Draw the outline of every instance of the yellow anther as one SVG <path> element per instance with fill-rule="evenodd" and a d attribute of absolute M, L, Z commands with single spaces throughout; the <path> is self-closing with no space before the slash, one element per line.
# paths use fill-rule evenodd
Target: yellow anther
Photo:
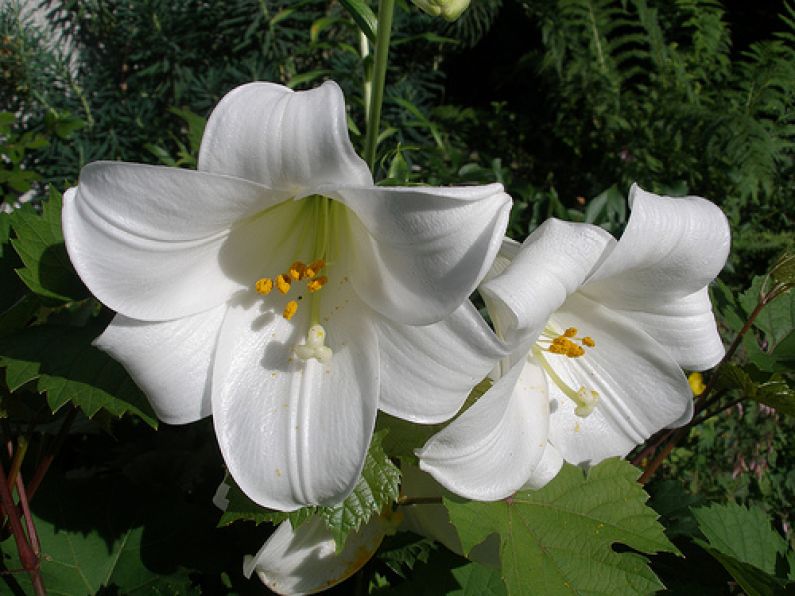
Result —
<path fill-rule="evenodd" d="M 276 277 L 276 285 L 279 290 L 282 294 L 286 294 L 289 292 L 291 285 L 289 274 L 281 274 Z"/>
<path fill-rule="evenodd" d="M 292 264 L 289 270 L 289 275 L 292 279 L 297 281 L 301 279 L 304 275 L 306 270 L 306 266 L 302 261 L 297 261 Z"/>
<path fill-rule="evenodd" d="M 569 327 L 564 331 L 563 336 L 563 337 L 570 338 L 575 337 L 577 333 L 577 328 L 573 327 Z"/>
<path fill-rule="evenodd" d="M 305 277 L 311 279 L 315 277 L 319 273 L 321 269 L 325 267 L 325 261 L 322 259 L 317 259 L 307 266 L 305 270 Z"/>
<path fill-rule="evenodd" d="M 699 372 L 692 372 L 688 377 L 688 382 L 690 386 L 692 392 L 694 396 L 698 396 L 705 391 L 706 387 L 705 383 L 704 383 L 702 374 Z"/>
<path fill-rule="evenodd" d="M 570 358 L 575 358 L 583 356 L 585 354 L 585 350 L 581 346 L 571 343 L 567 348 L 566 356 Z"/>
<path fill-rule="evenodd" d="M 294 300 L 287 302 L 283 312 L 283 317 L 289 321 L 295 314 L 298 308 L 298 302 Z"/>
<path fill-rule="evenodd" d="M 255 290 L 260 294 L 264 295 L 268 295 L 272 291 L 273 285 L 273 281 L 269 278 L 263 278 L 258 280 L 255 284 Z"/>
<path fill-rule="evenodd" d="M 326 276 L 320 276 L 307 283 L 307 287 L 310 292 L 315 292 L 319 290 L 327 283 L 328 279 Z"/>
<path fill-rule="evenodd" d="M 582 344 L 590 348 L 596 347 L 595 346 L 595 342 L 591 337 L 587 336 L 582 338 Z"/>

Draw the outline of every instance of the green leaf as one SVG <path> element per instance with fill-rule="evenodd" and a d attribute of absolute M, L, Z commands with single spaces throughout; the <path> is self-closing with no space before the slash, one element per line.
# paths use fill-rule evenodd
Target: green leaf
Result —
<path fill-rule="evenodd" d="M 88 292 L 75 273 L 67 254 L 61 229 L 61 220 L 62 198 L 57 191 L 51 189 L 48 201 L 44 203 L 41 216 L 31 207 L 27 205 L 13 212 L 11 221 L 16 237 L 11 242 L 22 261 L 24 267 L 17 270 L 18 275 L 32 291 L 46 298 L 62 301 L 78 300 L 87 296 Z"/>
<path fill-rule="evenodd" d="M 663 587 L 648 565 L 646 558 L 637 553 L 613 551 L 613 544 L 622 544 L 644 553 L 679 552 L 665 536 L 654 511 L 645 504 L 648 496 L 637 482 L 639 470 L 623 460 L 609 459 L 592 468 L 587 475 L 575 466 L 565 465 L 557 477 L 540 491 L 521 491 L 509 499 L 491 503 L 444 501 L 467 553 L 493 533 L 499 534 L 503 577 L 509 594 L 526 594 L 529 586 L 534 593 L 549 595 L 590 593 L 595 594 L 634 594 L 651 593 Z"/>
<path fill-rule="evenodd" d="M 795 286 L 795 254 L 783 254 L 776 262 L 770 272 L 770 275 L 774 283 L 789 286 Z"/>
<path fill-rule="evenodd" d="M 383 449 L 382 444 L 385 432 L 374 433 L 365 461 L 362 473 L 352 493 L 338 505 L 326 507 L 307 507 L 288 513 L 260 507 L 254 503 L 237 487 L 227 480 L 231 487 L 227 496 L 229 503 L 220 520 L 218 525 L 227 525 L 238 520 L 278 523 L 288 520 L 296 528 L 314 514 L 321 516 L 334 537 L 338 550 L 342 549 L 349 533 L 357 530 L 375 514 L 379 513 L 396 500 L 399 492 L 400 471 L 391 461 Z"/>
<path fill-rule="evenodd" d="M 769 574 L 775 574 L 777 557 L 784 554 L 788 548 L 786 542 L 771 526 L 767 515 L 759 508 L 748 508 L 730 503 L 724 505 L 716 504 L 706 507 L 694 509 L 693 513 L 697 520 L 701 531 L 707 539 L 709 546 L 744 563 L 748 563 Z"/>
<path fill-rule="evenodd" d="M 762 403 L 775 409 L 782 413 L 795 416 L 795 392 L 780 376 L 775 374 L 770 376 L 765 380 L 761 382 L 752 379 L 751 375 L 738 365 L 732 364 L 726 364 L 720 368 L 718 374 L 717 387 L 723 389 L 739 389 L 746 398 Z"/>
<path fill-rule="evenodd" d="M 704 541 L 696 540 L 699 545 L 719 562 L 733 577 L 749 596 L 776 596 L 784 593 L 787 585 L 786 581 L 763 571 L 751 564 L 740 561 L 735 558 L 707 545 Z"/>
<path fill-rule="evenodd" d="M 102 409 L 117 417 L 127 413 L 136 415 L 153 427 L 157 427 L 157 420 L 147 400 L 120 364 L 104 353 L 92 346 L 91 342 L 102 330 L 95 325 L 84 327 L 54 326 L 34 326 L 0 339 L 0 367 L 6 368 L 6 379 L 10 390 L 14 391 L 26 383 L 36 380 L 38 391 L 47 394 L 48 403 L 53 412 L 70 402 L 80 408 L 89 418 Z"/>
<path fill-rule="evenodd" d="M 340 0 L 341 4 L 349 13 L 361 31 L 365 34 L 371 43 L 376 44 L 377 18 L 365 0 Z"/>
<path fill-rule="evenodd" d="M 795 292 L 789 291 L 775 298 L 765 306 L 755 320 L 754 325 L 763 332 L 766 344 L 765 348 L 766 352 L 773 354 L 779 345 L 785 342 L 795 332 Z M 765 284 L 768 278 L 764 276 L 756 276 L 753 280 L 751 287 L 740 296 L 740 302 L 747 314 L 751 313 L 758 303 L 760 292 L 766 291 Z"/>

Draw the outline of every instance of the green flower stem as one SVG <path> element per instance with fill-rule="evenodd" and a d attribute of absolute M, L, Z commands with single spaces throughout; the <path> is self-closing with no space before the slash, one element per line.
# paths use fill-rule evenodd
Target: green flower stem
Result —
<path fill-rule="evenodd" d="M 375 168 L 376 149 L 379 133 L 381 110 L 383 101 L 384 89 L 395 0 L 380 0 L 379 5 L 376 46 L 375 51 L 375 61 L 372 79 L 373 86 L 368 117 L 365 147 L 365 159 L 372 172 Z"/>

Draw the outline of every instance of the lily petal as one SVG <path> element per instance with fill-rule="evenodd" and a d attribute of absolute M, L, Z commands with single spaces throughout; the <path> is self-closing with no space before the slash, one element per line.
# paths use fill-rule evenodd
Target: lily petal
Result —
<path fill-rule="evenodd" d="M 123 364 L 132 378 L 146 395 L 159 419 L 170 424 L 183 424 L 193 422 L 211 414 L 210 395 L 210 374 L 217 338 L 227 308 L 225 304 L 192 316 L 165 322 L 149 322 L 132 319 L 117 314 L 104 332 L 93 343 Z"/>
<path fill-rule="evenodd" d="M 381 352 L 381 392 L 379 409 L 391 415 L 418 423 L 427 424 L 442 422 L 454 416 L 463 404 L 472 388 L 488 374 L 497 360 L 505 356 L 505 349 L 471 303 L 467 301 L 442 322 L 426 326 L 411 326 L 398 324 L 379 317 L 376 324 Z"/>
<path fill-rule="evenodd" d="M 540 226 L 526 239 L 516 257 L 504 270 L 502 274 L 481 285 L 479 289 L 487 304 L 498 334 L 511 344 L 517 344 L 527 339 L 536 340 L 550 316 L 583 282 L 605 256 L 615 241 L 606 231 L 593 225 L 564 222 L 556 219 L 549 219 Z"/>
<path fill-rule="evenodd" d="M 181 169 L 109 162 L 96 162 L 82 168 L 79 186 L 64 193 L 63 229 L 70 258 L 78 273 L 97 298 L 112 309 L 129 317 L 149 321 L 168 320 L 201 312 L 228 300 L 242 286 L 256 281 L 257 256 L 270 254 L 266 251 L 247 254 L 248 278 L 244 280 L 245 263 L 224 256 L 246 236 L 245 229 L 230 240 L 230 230 L 234 223 L 279 204 L 288 197 L 243 180 Z M 243 242 L 247 250 L 268 250 L 270 241 L 259 234 Z M 291 206 L 284 205 L 285 209 L 274 209 L 274 214 L 287 214 Z"/>
<path fill-rule="evenodd" d="M 527 360 L 514 366 L 508 374 L 502 377 L 472 406 L 440 432 L 435 435 L 416 453 L 420 460 L 420 468 L 429 473 L 442 485 L 453 492 L 470 499 L 485 501 L 497 500 L 511 495 L 525 483 L 541 459 L 547 443 L 549 414 L 545 375 L 542 369 L 533 362 Z"/>
<path fill-rule="evenodd" d="M 337 554 L 335 540 L 321 518 L 315 516 L 295 529 L 287 521 L 280 524 L 254 557 L 247 556 L 244 561 L 244 576 L 249 577 L 255 571 L 263 583 L 273 592 L 284 595 L 309 594 L 327 589 L 345 580 L 361 568 L 374 555 L 390 526 L 379 516 L 374 516 L 370 521 L 357 531 L 348 535 L 343 551 Z"/>
<path fill-rule="evenodd" d="M 562 456 L 558 450 L 551 444 L 547 443 L 541 459 L 529 478 L 522 488 L 537 490 L 544 487 L 556 477 L 563 465 L 564 461 Z"/>
<path fill-rule="evenodd" d="M 631 216 L 625 231 L 615 248 L 588 281 L 582 293 L 634 320 L 646 331 L 668 349 L 681 366 L 692 369 L 705 369 L 714 365 L 722 358 L 724 352 L 714 319 L 706 287 L 723 268 L 730 248 L 730 231 L 725 215 L 712 203 L 699 197 L 674 198 L 654 195 L 633 184 L 630 194 Z"/>
<path fill-rule="evenodd" d="M 238 87 L 223 97 L 210 116 L 203 137 L 198 160 L 198 170 L 230 175 L 258 182 L 268 187 L 286 190 L 299 197 L 317 192 L 325 186 L 336 187 L 344 185 L 372 186 L 373 181 L 366 164 L 356 153 L 349 140 L 344 98 L 340 89 L 334 81 L 328 81 L 319 87 L 308 91 L 295 92 L 284 86 L 265 82 L 255 82 Z"/>
<path fill-rule="evenodd" d="M 575 327 L 583 334 L 593 338 L 596 344 L 578 359 L 548 353 L 545 360 L 558 376 L 575 392 L 581 387 L 598 392 L 598 401 L 592 413 L 584 418 L 574 415 L 575 405 L 554 381 L 549 383 L 550 407 L 550 442 L 559 450 L 566 461 L 576 464 L 587 462 L 595 464 L 610 456 L 623 456 L 658 430 L 690 417 L 693 403 L 690 388 L 681 369 L 664 348 L 629 320 L 579 294 L 574 294 L 553 317 L 552 321 L 558 328 Z"/>
<path fill-rule="evenodd" d="M 292 510 L 308 504 L 330 504 L 338 502 L 351 492 L 360 473 L 373 430 L 378 400 L 379 362 L 377 339 L 366 308 L 345 285 L 330 284 L 324 291 L 322 306 L 334 316 L 320 316 L 327 334 L 325 344 L 334 351 L 328 366 L 314 358 L 304 361 L 294 355 L 294 347 L 304 342 L 309 325 L 309 308 L 301 307 L 290 322 L 283 318 L 281 312 L 256 299 L 230 306 L 220 334 L 213 375 L 212 408 L 217 439 L 230 473 L 243 491 L 254 501 L 264 506 L 282 510 Z"/>
<path fill-rule="evenodd" d="M 351 256 L 352 279 L 357 293 L 370 307 L 396 322 L 413 325 L 422 325 L 436 322 L 448 315 L 466 300 L 486 273 L 499 248 L 507 223 L 511 200 L 498 183 L 481 187 L 430 188 L 420 187 L 402 188 L 398 187 L 340 188 L 336 196 L 357 216 L 350 218 L 350 226 L 359 247 Z"/>

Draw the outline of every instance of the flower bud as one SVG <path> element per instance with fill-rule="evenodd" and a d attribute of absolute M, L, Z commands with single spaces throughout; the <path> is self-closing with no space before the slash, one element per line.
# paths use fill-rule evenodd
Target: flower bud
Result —
<path fill-rule="evenodd" d="M 469 6 L 471 0 L 411 0 L 422 10 L 432 16 L 441 16 L 446 20 L 451 22 L 456 20 Z"/>

